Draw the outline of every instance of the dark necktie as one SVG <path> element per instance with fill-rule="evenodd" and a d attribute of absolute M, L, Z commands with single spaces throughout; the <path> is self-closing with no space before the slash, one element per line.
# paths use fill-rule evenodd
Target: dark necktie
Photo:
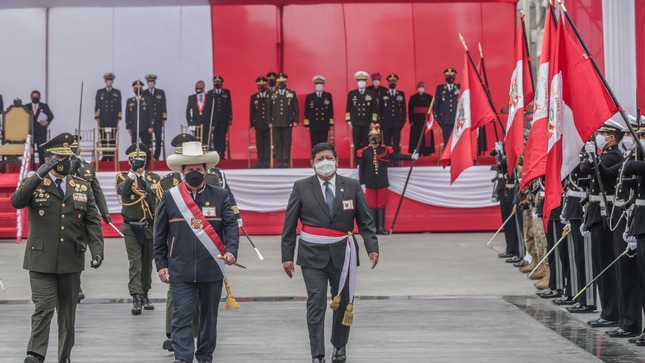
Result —
<path fill-rule="evenodd" d="M 61 186 L 63 179 L 56 179 L 55 181 L 59 194 L 62 200 L 64 197 L 64 192 Z"/>
<path fill-rule="evenodd" d="M 323 184 L 325 187 L 325 201 L 328 208 L 329 214 L 331 217 L 333 209 L 334 201 L 335 198 L 333 193 L 329 186 L 331 184 L 327 181 L 326 180 Z"/>

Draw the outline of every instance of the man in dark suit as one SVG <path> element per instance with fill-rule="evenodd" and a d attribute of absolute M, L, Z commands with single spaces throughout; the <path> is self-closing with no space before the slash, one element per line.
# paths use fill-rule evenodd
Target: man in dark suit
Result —
<path fill-rule="evenodd" d="M 128 99 L 126 105 L 126 128 L 131 136 L 132 144 L 136 143 L 140 138 L 140 142 L 149 147 L 151 143 L 151 136 L 155 127 L 155 123 L 152 112 L 152 108 L 150 104 L 150 98 L 143 96 L 143 83 L 138 80 L 132 83 L 134 96 Z M 137 138 L 137 127 L 140 133 Z M 150 160 L 149 150 L 148 152 L 148 160 Z M 139 123 L 137 126 L 137 120 Z"/>
<path fill-rule="evenodd" d="M 122 98 L 120 90 L 113 88 L 113 82 L 116 74 L 109 72 L 103 75 L 106 86 L 107 87 L 97 90 L 95 101 L 95 109 L 94 116 L 98 127 L 117 127 L 119 122 L 122 118 Z M 101 140 L 101 145 L 113 147 L 115 142 L 113 139 L 111 141 Z M 113 160 L 114 156 L 104 156 L 101 161 L 106 161 Z"/>
<path fill-rule="evenodd" d="M 296 246 L 296 230 L 299 220 L 302 224 L 297 263 L 301 268 L 308 294 L 307 311 L 307 319 L 313 363 L 325 363 L 324 325 L 328 286 L 328 281 L 331 282 L 333 318 L 331 340 L 333 347 L 332 362 L 337 363 L 346 362 L 346 347 L 353 318 L 353 299 L 356 268 L 359 264 L 357 252 L 358 245 L 352 232 L 355 222 L 363 239 L 373 269 L 377 264 L 379 256 L 375 225 L 370 213 L 364 194 L 357 180 L 337 175 L 336 171 L 338 163 L 337 152 L 332 144 L 322 143 L 313 146 L 311 165 L 317 175 L 296 181 L 288 202 L 282 234 L 282 261 L 285 272 L 291 278 L 294 272 L 294 254 Z M 345 259 L 346 253 L 351 251 L 352 258 Z"/>
<path fill-rule="evenodd" d="M 379 112 L 381 125 L 383 133 L 383 144 L 392 147 L 395 153 L 400 153 L 400 147 L 401 131 L 407 118 L 405 97 L 405 93 L 396 89 L 397 84 L 399 77 L 395 74 L 390 74 L 387 78 L 389 88 L 385 93 L 381 95 L 379 102 L 380 107 Z"/>
<path fill-rule="evenodd" d="M 453 68 L 448 68 L 444 70 L 444 74 L 446 82 L 445 84 L 438 85 L 435 94 L 435 99 L 434 112 L 435 118 L 441 127 L 442 129 L 444 144 L 445 145 L 452 132 L 454 126 L 458 100 L 460 92 L 460 84 L 455 84 L 454 82 L 457 71 Z"/>
<path fill-rule="evenodd" d="M 417 93 L 411 96 L 408 103 L 408 111 L 410 126 L 410 136 L 408 152 L 413 153 L 417 145 L 419 138 L 424 134 L 424 141 L 422 141 L 419 151 L 417 150 L 420 154 L 425 156 L 434 153 L 434 137 L 432 129 L 425 136 L 425 124 L 428 117 L 429 108 L 432 102 L 433 96 L 425 92 L 425 82 L 417 82 Z"/>
<path fill-rule="evenodd" d="M 260 76 L 256 80 L 258 92 L 253 94 L 250 99 L 250 123 L 251 131 L 255 130 L 256 138 L 257 159 L 256 168 L 269 168 L 270 162 L 271 153 L 269 119 L 268 107 L 269 103 L 269 93 L 267 89 L 268 78 Z"/>
<path fill-rule="evenodd" d="M 164 90 L 158 89 L 155 88 L 157 76 L 153 74 L 149 74 L 145 76 L 148 88 L 145 92 L 145 97 L 147 97 L 151 110 L 155 138 L 154 151 L 154 159 L 159 160 L 162 151 L 163 131 L 167 117 L 166 97 Z"/>
<path fill-rule="evenodd" d="M 40 165 L 44 162 L 45 154 L 45 150 L 39 146 L 47 141 L 48 132 L 48 125 L 53 121 L 54 116 L 47 104 L 41 102 L 41 94 L 37 89 L 31 92 L 31 103 L 26 104 L 25 107 L 32 113 L 33 119 L 32 125 L 33 139 L 33 145 L 37 150 Z M 35 160 L 32 158 L 32 168 L 35 168 Z"/>
<path fill-rule="evenodd" d="M 357 71 L 354 76 L 357 81 L 357 89 L 349 91 L 346 106 L 346 120 L 348 125 L 352 127 L 352 134 L 355 152 L 368 145 L 367 137 L 371 124 L 376 122 L 378 117 L 376 105 L 376 97 L 371 90 L 366 89 L 366 81 L 369 75 L 364 71 Z"/>
<path fill-rule="evenodd" d="M 232 109 L 231 94 L 228 89 L 223 89 L 223 84 L 224 80 L 222 76 L 216 75 L 213 79 L 213 83 L 214 89 L 208 92 L 213 104 L 213 123 L 212 128 L 214 148 L 223 160 L 225 158 L 226 144 L 226 137 L 229 127 L 232 122 Z"/>
<path fill-rule="evenodd" d="M 315 92 L 307 95 L 305 103 L 304 118 L 304 126 L 310 129 L 311 143 L 312 147 L 320 143 L 328 141 L 329 128 L 334 126 L 333 105 L 332 95 L 324 90 L 325 77 L 318 75 L 313 77 L 313 81 L 315 86 Z"/>
<path fill-rule="evenodd" d="M 273 129 L 273 138 L 278 168 L 290 168 L 292 136 L 292 128 L 297 127 L 299 118 L 299 108 L 296 92 L 287 88 L 288 75 L 281 73 L 277 77 L 278 90 L 271 94 L 271 99 L 269 103 L 268 111 L 270 119 L 270 125 Z"/>
<path fill-rule="evenodd" d="M 188 99 L 186 111 L 186 120 L 188 126 L 202 126 L 202 142 L 205 146 L 208 141 L 208 137 L 210 126 L 212 104 L 211 99 L 205 92 L 205 82 L 200 80 L 195 84 L 195 94 L 189 96 Z"/>

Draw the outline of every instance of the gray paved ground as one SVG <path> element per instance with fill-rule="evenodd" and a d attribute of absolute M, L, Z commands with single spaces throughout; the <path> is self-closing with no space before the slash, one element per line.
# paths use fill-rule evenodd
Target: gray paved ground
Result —
<path fill-rule="evenodd" d="M 381 238 L 381 264 L 371 272 L 366 265 L 360 269 L 357 295 L 364 297 L 356 303 L 355 320 L 348 349 L 349 362 L 539 362 L 548 361 L 589 362 L 598 360 L 582 348 L 598 352 L 597 345 L 579 347 L 549 324 L 588 331 L 581 322 L 567 316 L 541 320 L 538 315 L 563 311 L 533 297 L 535 290 L 526 277 L 495 257 L 504 242 L 499 236 L 491 249 L 484 247 L 490 233 L 470 234 L 410 234 Z M 241 299 L 242 310 L 221 311 L 216 361 L 255 362 L 309 362 L 304 301 L 285 298 L 305 296 L 301 274 L 289 280 L 281 269 L 278 237 L 256 237 L 254 241 L 266 259 L 260 262 L 244 240 L 239 262 L 247 266 L 249 270 L 231 269 L 229 276 L 234 294 Z M 166 287 L 156 279 L 150 296 L 158 302 L 155 310 L 136 317 L 129 316 L 130 304 L 118 302 L 128 300 L 125 251 L 121 240 L 108 240 L 106 244 L 106 261 L 99 270 L 89 270 L 83 273 L 83 288 L 88 297 L 77 311 L 77 343 L 72 356 L 74 362 L 172 362 L 172 356 L 159 348 L 164 338 L 163 330 Z M 0 274 L 7 291 L 0 296 L 0 332 L 0 362 L 22 362 L 29 333 L 29 321 L 32 310 L 27 274 L 21 267 L 24 244 L 0 243 Z M 620 342 L 614 343 L 613 350 L 629 352 L 621 361 L 645 361 L 645 354 Z M 56 330 L 53 324 L 48 362 L 55 362 Z M 542 352 L 552 352 L 548 359 L 542 356 Z M 603 358 L 617 355 L 597 354 Z"/>

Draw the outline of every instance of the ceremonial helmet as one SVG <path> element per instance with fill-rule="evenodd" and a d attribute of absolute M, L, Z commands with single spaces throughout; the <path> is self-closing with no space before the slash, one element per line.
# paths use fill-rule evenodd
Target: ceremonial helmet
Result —
<path fill-rule="evenodd" d="M 382 139 L 382 132 L 381 128 L 379 124 L 373 124 L 373 127 L 372 125 L 368 134 L 368 140 L 372 140 L 374 138 L 378 137 L 378 141 L 379 145 Z"/>

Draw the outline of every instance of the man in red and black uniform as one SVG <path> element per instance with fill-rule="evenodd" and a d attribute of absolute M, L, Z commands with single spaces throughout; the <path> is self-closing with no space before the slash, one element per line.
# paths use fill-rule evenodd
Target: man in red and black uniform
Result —
<path fill-rule="evenodd" d="M 384 228 L 385 212 L 385 207 L 388 197 L 388 189 L 389 184 L 387 170 L 392 160 L 417 160 L 419 155 L 415 152 L 412 155 L 396 153 L 391 146 L 385 146 L 381 145 L 382 137 L 379 125 L 377 124 L 371 130 L 368 135 L 369 145 L 359 150 L 357 154 L 360 184 L 365 186 L 365 194 L 369 208 L 376 223 L 377 234 L 389 234 Z"/>

